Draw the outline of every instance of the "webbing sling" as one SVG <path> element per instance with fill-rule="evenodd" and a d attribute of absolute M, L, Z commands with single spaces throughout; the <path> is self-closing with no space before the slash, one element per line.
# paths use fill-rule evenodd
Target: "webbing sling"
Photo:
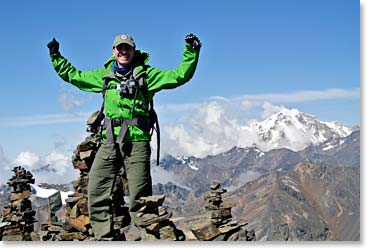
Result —
<path fill-rule="evenodd" d="M 106 130 L 107 144 L 112 146 L 116 143 L 122 143 L 123 140 L 127 132 L 129 126 L 135 126 L 142 130 L 147 132 L 151 131 L 150 135 L 152 136 L 154 130 L 156 130 L 157 138 L 157 166 L 159 166 L 160 152 L 160 130 L 157 115 L 153 107 L 154 107 L 153 100 L 149 101 L 148 96 L 148 91 L 144 75 L 142 75 L 137 78 L 138 84 L 138 88 L 135 93 L 133 104 L 131 109 L 131 113 L 134 114 L 134 107 L 137 94 L 139 89 L 141 89 L 144 97 L 149 105 L 148 107 L 149 117 L 134 117 L 131 119 L 112 119 L 105 117 L 103 113 L 104 109 L 104 97 L 106 89 L 118 89 L 118 86 L 108 86 L 108 77 L 104 78 L 103 96 L 103 100 L 100 113 L 104 119 L 104 124 L 103 126 Z M 117 126 L 121 126 L 119 134 L 115 141 L 113 129 Z M 114 73 L 113 68 L 110 72 L 110 76 L 114 77 Z M 133 78 L 135 78 L 136 74 L 134 69 L 133 74 Z"/>
<path fill-rule="evenodd" d="M 128 125 L 132 126 L 136 126 L 141 130 L 149 132 L 150 130 L 150 122 L 149 117 L 135 117 L 131 119 L 111 119 L 107 117 L 105 117 L 104 127 L 106 130 L 107 140 L 107 144 L 112 145 L 116 143 L 122 143 L 123 139 L 125 136 L 128 129 Z M 113 128 L 118 126 L 122 126 L 115 142 Z"/>

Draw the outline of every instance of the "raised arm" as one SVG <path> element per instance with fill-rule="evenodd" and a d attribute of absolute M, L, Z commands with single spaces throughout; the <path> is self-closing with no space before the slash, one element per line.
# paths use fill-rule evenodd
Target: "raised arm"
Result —
<path fill-rule="evenodd" d="M 59 43 L 54 39 L 46 46 L 48 46 L 52 63 L 57 73 L 63 80 L 72 84 L 84 91 L 91 92 L 101 92 L 103 88 L 103 81 L 102 77 L 106 74 L 106 69 L 102 68 L 95 70 L 85 71 L 81 71 L 77 69 L 65 58 L 60 54 L 59 49 Z"/>
<path fill-rule="evenodd" d="M 148 90 L 153 92 L 157 92 L 163 89 L 172 89 L 182 85 L 187 82 L 193 77 L 198 61 L 201 45 L 199 39 L 191 34 L 186 36 L 185 40 L 186 42 L 182 59 L 181 63 L 176 69 L 172 70 L 162 70 L 158 68 L 151 67 L 147 69 L 147 78 Z"/>

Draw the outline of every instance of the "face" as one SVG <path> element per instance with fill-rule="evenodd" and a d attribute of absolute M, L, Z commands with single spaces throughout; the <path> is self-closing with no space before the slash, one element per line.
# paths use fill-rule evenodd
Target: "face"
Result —
<path fill-rule="evenodd" d="M 129 64 L 130 64 L 133 59 L 135 53 L 135 49 L 131 46 L 127 44 L 121 44 L 116 47 L 113 48 L 113 55 L 115 56 L 117 63 L 119 67 L 125 66 Z"/>

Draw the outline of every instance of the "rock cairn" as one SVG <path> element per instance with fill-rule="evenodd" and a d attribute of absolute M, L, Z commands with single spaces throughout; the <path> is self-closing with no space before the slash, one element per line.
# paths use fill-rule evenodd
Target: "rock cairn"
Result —
<path fill-rule="evenodd" d="M 172 241 L 181 241 L 185 240 L 185 236 L 183 232 L 177 229 L 174 223 L 170 220 L 172 213 L 168 207 L 162 206 L 165 199 L 165 195 L 152 195 L 154 196 L 142 197 L 139 199 L 139 203 L 143 206 L 138 211 L 137 217 L 138 216 L 140 220 L 141 234 L 142 240 L 145 241 L 165 240 Z"/>
<path fill-rule="evenodd" d="M 87 202 L 87 198 L 80 192 L 76 192 L 73 194 L 69 195 L 65 202 L 66 202 L 65 211 L 65 220 L 60 222 L 57 220 L 47 224 L 42 224 L 40 233 L 42 241 L 67 241 L 78 240 L 80 241 L 85 240 L 89 237 L 93 236 L 93 230 L 90 225 L 88 211 Z"/>
<path fill-rule="evenodd" d="M 88 189 L 89 173 L 96 154 L 102 142 L 101 136 L 98 132 L 99 119 L 98 121 L 99 111 L 92 114 L 87 121 L 87 131 L 93 133 L 77 146 L 72 157 L 72 162 L 74 169 L 80 169 L 80 176 L 77 180 L 73 181 L 73 186 L 75 193 L 68 196 L 66 200 L 66 208 L 65 220 L 61 223 L 57 223 L 45 224 L 41 226 L 42 240 L 94 240 L 94 231 L 90 224 L 88 208 Z M 128 209 L 125 205 L 124 196 L 127 195 L 127 182 L 123 167 L 118 174 L 112 198 L 114 226 L 116 236 L 116 240 L 125 240 L 124 234 L 120 233 L 120 229 L 130 223 L 130 218 Z"/>
<path fill-rule="evenodd" d="M 37 233 L 34 232 L 34 224 L 36 221 L 34 217 L 36 212 L 32 208 L 32 204 L 30 200 L 31 190 L 30 184 L 34 184 L 35 180 L 32 174 L 21 166 L 17 166 L 12 170 L 15 175 L 6 183 L 13 188 L 11 195 L 10 203 L 3 208 L 0 220 L 0 240 L 5 241 L 39 241 L 39 237 Z"/>
<path fill-rule="evenodd" d="M 203 222 L 194 224 L 190 230 L 198 240 L 207 241 L 213 240 L 216 241 L 238 241 L 236 240 L 250 241 L 255 240 L 255 235 L 253 231 L 248 231 L 244 228 L 248 223 L 240 223 L 237 221 L 232 220 L 231 208 L 235 205 L 231 203 L 223 202 L 222 198 L 222 194 L 226 193 L 228 190 L 221 188 L 220 182 L 216 181 L 211 181 L 210 191 L 205 194 L 204 198 L 207 203 L 205 207 L 209 214 L 209 222 Z"/>

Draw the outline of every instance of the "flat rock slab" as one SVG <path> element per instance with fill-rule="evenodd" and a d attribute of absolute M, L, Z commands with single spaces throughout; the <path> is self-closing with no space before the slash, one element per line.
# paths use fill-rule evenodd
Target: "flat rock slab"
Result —
<path fill-rule="evenodd" d="M 53 225 L 48 227 L 48 231 L 53 232 L 58 232 L 56 233 L 61 232 L 62 228 L 61 226 L 57 226 Z"/>
<path fill-rule="evenodd" d="M 215 238 L 221 234 L 221 232 L 211 223 L 198 223 L 200 224 L 195 224 L 191 230 L 195 237 L 199 240 L 204 241 L 211 240 Z"/>
<path fill-rule="evenodd" d="M 215 210 L 211 211 L 211 219 L 215 219 L 224 218 L 224 219 L 232 217 L 231 216 L 231 209 L 222 209 L 218 210 Z"/>
<path fill-rule="evenodd" d="M 159 240 L 155 235 L 147 233 L 144 229 L 141 232 L 141 237 L 143 241 L 155 241 Z"/>
<path fill-rule="evenodd" d="M 85 226 L 88 226 L 86 225 L 90 224 L 90 220 L 88 216 L 84 215 L 81 215 L 77 217 L 77 220 Z"/>
<path fill-rule="evenodd" d="M 161 225 L 158 221 L 158 223 L 154 223 L 146 227 L 144 228 L 151 233 L 157 233 L 161 227 Z"/>
<path fill-rule="evenodd" d="M 220 232 L 225 234 L 226 233 L 232 232 L 233 231 L 238 230 L 241 228 L 238 226 L 225 226 L 223 227 L 219 227 L 218 229 Z"/>
<path fill-rule="evenodd" d="M 174 231 L 176 230 L 173 227 L 168 225 L 169 226 L 165 226 L 163 227 L 159 230 L 160 238 L 161 240 L 165 240 L 176 241 L 177 239 L 177 238 Z"/>
<path fill-rule="evenodd" d="M 9 200 L 13 201 L 21 199 L 29 198 L 30 197 L 30 193 L 27 189 L 27 191 L 25 191 L 18 193 L 11 193 L 11 199 Z"/>
<path fill-rule="evenodd" d="M 66 241 L 79 240 L 84 240 L 86 237 L 87 236 L 83 234 L 78 232 L 74 232 L 70 233 L 62 233 L 58 234 L 58 237 L 62 240 Z"/>
<path fill-rule="evenodd" d="M 73 167 L 74 169 L 85 170 L 89 169 L 88 165 L 84 160 L 80 161 L 78 160 L 74 160 L 72 161 Z"/>
<path fill-rule="evenodd" d="M 7 206 L 3 208 L 2 212 L 2 216 L 4 217 L 8 215 L 11 211 L 11 209 Z M 0 226 L 1 228 L 1 224 Z"/>
<path fill-rule="evenodd" d="M 85 227 L 83 222 L 77 219 L 71 218 L 67 218 L 63 226 L 63 229 L 67 231 L 69 231 L 73 229 L 73 228 L 81 232 L 85 232 L 87 229 Z"/>
<path fill-rule="evenodd" d="M 94 155 L 94 151 L 92 150 L 88 150 L 86 151 L 81 151 L 79 155 L 81 160 L 84 160 L 89 159 Z"/>
<path fill-rule="evenodd" d="M 140 197 L 139 202 L 141 204 L 147 207 L 148 208 L 152 208 L 157 207 L 162 205 L 165 199 L 165 196 L 163 195 L 154 195 L 152 196 L 144 197 Z"/>
<path fill-rule="evenodd" d="M 210 185 L 210 189 L 215 190 L 219 188 L 221 184 L 220 183 L 219 181 L 213 180 L 212 180 Z"/>
<path fill-rule="evenodd" d="M 236 204 L 231 202 L 222 202 L 219 207 L 222 209 L 229 209 L 235 206 L 236 206 Z"/>
<path fill-rule="evenodd" d="M 38 233 L 32 232 L 30 235 L 32 241 L 40 241 L 40 237 Z"/>
<path fill-rule="evenodd" d="M 77 202 L 78 209 L 80 213 L 80 214 L 85 215 L 89 215 L 88 206 L 88 202 L 87 198 L 84 197 Z"/>
<path fill-rule="evenodd" d="M 11 235 L 7 236 L 3 236 L 1 241 L 23 241 L 23 236 L 21 235 Z"/>
<path fill-rule="evenodd" d="M 140 226 L 145 227 L 157 222 L 161 222 L 169 219 L 172 215 L 172 213 L 171 212 L 167 212 L 165 215 L 159 216 L 158 216 L 154 214 L 145 214 L 141 217 L 140 218 Z"/>
<path fill-rule="evenodd" d="M 73 196 L 75 197 L 70 197 L 65 200 L 66 203 L 70 205 L 71 204 L 73 205 L 81 199 L 84 197 L 82 196 Z M 72 207 L 73 206 L 69 207 L 72 208 Z"/>

